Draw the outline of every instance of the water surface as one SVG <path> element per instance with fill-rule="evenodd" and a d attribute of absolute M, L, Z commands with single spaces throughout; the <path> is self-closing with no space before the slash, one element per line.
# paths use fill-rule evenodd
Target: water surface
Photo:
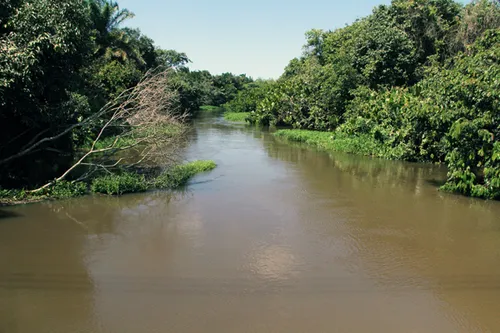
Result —
<path fill-rule="evenodd" d="M 331 155 L 276 141 L 266 131 L 228 124 L 219 118 L 207 118 L 198 120 L 186 153 L 186 159 L 214 159 L 219 165 L 213 172 L 197 177 L 186 190 L 173 196 L 162 191 L 116 198 L 92 197 L 0 209 L 0 332 L 17 333 L 118 332 L 288 332 L 500 332 L 500 203 L 475 200 L 438 192 L 435 185 L 444 179 L 446 170 L 438 166 L 401 163 L 340 154 Z"/>

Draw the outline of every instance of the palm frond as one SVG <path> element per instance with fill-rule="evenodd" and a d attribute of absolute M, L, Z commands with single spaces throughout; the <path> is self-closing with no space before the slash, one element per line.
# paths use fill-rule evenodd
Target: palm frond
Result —
<path fill-rule="evenodd" d="M 111 26 L 111 27 L 116 28 L 122 23 L 126 20 L 134 17 L 135 15 L 134 13 L 126 9 L 122 9 L 120 10 L 117 6 L 117 10 L 113 15 L 110 22 Z"/>

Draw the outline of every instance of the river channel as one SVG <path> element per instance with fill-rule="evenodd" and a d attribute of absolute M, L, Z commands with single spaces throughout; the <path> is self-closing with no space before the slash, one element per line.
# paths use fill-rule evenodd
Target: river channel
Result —
<path fill-rule="evenodd" d="M 267 131 L 230 123 L 217 116 L 204 116 L 196 121 L 185 155 L 187 160 L 212 159 L 219 165 L 214 171 L 196 177 L 185 190 L 175 193 L 153 192 L 115 197 L 89 197 L 6 208 L 0 208 L 0 333 L 32 333 L 107 332 L 113 333 L 194 332 L 287 332 L 440 332 L 500 332 L 500 202 L 487 202 L 439 192 L 437 186 L 447 175 L 442 166 L 396 162 L 342 154 L 329 154 L 277 141 Z"/>

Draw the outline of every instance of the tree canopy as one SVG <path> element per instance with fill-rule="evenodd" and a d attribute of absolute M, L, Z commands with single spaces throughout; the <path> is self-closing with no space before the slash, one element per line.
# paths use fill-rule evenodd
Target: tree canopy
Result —
<path fill-rule="evenodd" d="M 332 31 L 310 30 L 307 34 L 302 58 L 291 60 L 281 77 L 276 81 L 241 91 L 227 107 L 237 111 L 253 111 L 249 121 L 266 125 L 288 126 L 301 129 L 326 130 L 353 136 L 368 136 L 386 147 L 386 157 L 417 161 L 444 163 L 448 164 L 449 174 L 445 189 L 484 198 L 500 198 L 499 130 L 500 118 L 499 98 L 500 66 L 499 61 L 500 1 L 478 0 L 464 6 L 452 0 L 393 0 L 391 4 L 376 7 L 371 14 L 343 28 Z"/>
<path fill-rule="evenodd" d="M 180 114 L 193 115 L 202 103 L 219 105 L 232 99 L 245 82 L 253 81 L 249 77 L 230 74 L 212 75 L 207 72 L 191 72 L 186 66 L 190 61 L 185 53 L 169 49 L 162 49 L 140 31 L 122 26 L 135 15 L 112 0 L 11 0 L 0 3 L 0 187 L 32 187 L 56 177 L 72 163 L 84 144 L 96 137 L 98 128 L 76 126 L 87 118 L 99 116 L 102 125 L 109 119 L 100 110 L 136 86 L 147 73 L 169 70 L 168 84 L 165 88 L 168 97 L 173 90 L 176 100 L 171 106 Z M 25 154 L 18 154 L 39 141 L 44 142 Z M 104 135 L 112 135 L 113 131 L 109 129 Z"/>

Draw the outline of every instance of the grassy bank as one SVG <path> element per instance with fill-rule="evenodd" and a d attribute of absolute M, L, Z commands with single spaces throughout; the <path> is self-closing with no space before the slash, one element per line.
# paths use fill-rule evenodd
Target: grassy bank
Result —
<path fill-rule="evenodd" d="M 200 110 L 203 111 L 208 112 L 212 112 L 219 111 L 221 108 L 217 106 L 208 105 L 204 105 L 200 107 Z"/>
<path fill-rule="evenodd" d="M 77 182 L 61 181 L 48 188 L 38 192 L 32 192 L 25 190 L 12 190 L 0 189 L 0 205 L 12 205 L 46 200 L 70 198 L 91 194 L 120 195 L 128 193 L 137 193 L 155 189 L 170 190 L 178 188 L 187 184 L 190 179 L 197 174 L 213 170 L 216 166 L 215 161 L 205 160 L 200 160 L 176 166 L 166 170 L 156 177 L 150 177 L 136 173 L 124 172 L 118 174 L 99 176 L 87 182 Z"/>
<path fill-rule="evenodd" d="M 365 136 L 350 136 L 343 134 L 332 132 L 325 132 L 305 130 L 279 130 L 274 133 L 275 137 L 291 142 L 298 142 L 306 144 L 325 151 L 335 151 L 349 153 L 353 153 L 362 155 L 380 157 L 392 159 L 396 159 L 400 158 L 401 154 L 399 151 L 386 146 L 367 135 Z"/>
<path fill-rule="evenodd" d="M 224 115 L 224 119 L 234 122 L 245 122 L 247 118 L 250 114 L 249 112 L 225 112 Z"/>

